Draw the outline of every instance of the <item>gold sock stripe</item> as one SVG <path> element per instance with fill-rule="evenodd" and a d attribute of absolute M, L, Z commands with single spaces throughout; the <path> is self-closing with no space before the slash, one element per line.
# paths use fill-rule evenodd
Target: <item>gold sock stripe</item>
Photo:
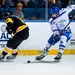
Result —
<path fill-rule="evenodd" d="M 40 55 L 43 51 L 44 50 L 19 50 L 18 55 Z M 65 49 L 64 52 L 64 54 L 75 54 L 75 49 Z M 51 49 L 48 54 L 49 55 L 54 55 L 58 53 L 58 49 Z M 1 54 L 3 52 L 1 51 L 0 51 Z M 10 54 L 11 54 L 11 53 L 10 52 Z"/>
<path fill-rule="evenodd" d="M 5 52 L 10 53 L 12 52 L 12 50 L 6 47 L 4 49 Z"/>
<path fill-rule="evenodd" d="M 17 48 L 16 50 L 12 50 L 12 53 L 17 53 L 18 52 Z"/>

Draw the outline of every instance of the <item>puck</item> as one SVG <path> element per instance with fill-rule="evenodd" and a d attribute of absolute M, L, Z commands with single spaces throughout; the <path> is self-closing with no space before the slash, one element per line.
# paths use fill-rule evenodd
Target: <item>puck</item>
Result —
<path fill-rule="evenodd" d="M 27 63 L 30 63 L 30 60 L 28 60 Z"/>

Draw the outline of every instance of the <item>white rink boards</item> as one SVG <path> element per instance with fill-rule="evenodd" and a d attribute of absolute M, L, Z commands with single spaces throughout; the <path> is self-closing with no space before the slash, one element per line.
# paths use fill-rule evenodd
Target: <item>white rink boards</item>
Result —
<path fill-rule="evenodd" d="M 33 52 L 37 54 L 38 54 L 38 52 L 36 53 L 37 50 L 43 50 L 43 49 L 45 46 L 47 42 L 47 41 L 51 35 L 52 33 L 52 32 L 48 23 L 48 21 L 43 22 L 45 21 L 25 21 L 26 25 L 27 23 L 30 29 L 29 34 L 30 32 L 29 38 L 22 43 L 19 47 L 19 49 L 24 51 L 27 50 L 29 51 L 30 49 L 31 51 L 34 50 Z M 0 22 L 0 35 L 1 33 L 0 38 L 0 51 L 2 51 L 4 46 L 5 46 L 7 41 L 10 36 L 8 34 L 7 36 L 7 32 L 6 34 L 4 27 L 5 29 L 5 23 L 4 22 Z M 70 25 L 73 33 L 72 36 L 71 40 L 67 43 L 66 48 L 66 50 L 70 50 L 70 53 L 72 50 L 72 53 L 75 53 L 75 22 L 72 22 Z M 58 50 L 59 43 L 58 43 L 50 49 L 54 50 L 52 53 L 56 50 Z"/>

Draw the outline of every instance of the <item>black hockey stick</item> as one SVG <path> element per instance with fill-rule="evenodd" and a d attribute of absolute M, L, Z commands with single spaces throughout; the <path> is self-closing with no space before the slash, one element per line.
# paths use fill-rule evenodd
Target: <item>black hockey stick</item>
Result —
<path fill-rule="evenodd" d="M 66 28 L 67 28 L 74 18 L 74 15 L 73 17 L 69 22 L 64 28 L 63 30 L 59 30 L 59 33 L 63 34 Z"/>
<path fill-rule="evenodd" d="M 74 18 L 74 15 L 73 17 L 65 27 L 63 30 L 65 30 L 67 28 Z"/>
<path fill-rule="evenodd" d="M 64 28 L 63 30 L 59 30 L 59 33 L 62 34 L 63 34 L 66 28 L 67 28 L 74 18 L 74 15 L 71 20 L 69 22 Z M 53 46 L 55 44 L 55 40 L 52 44 Z M 54 37 L 54 39 L 55 39 L 55 38 Z"/>

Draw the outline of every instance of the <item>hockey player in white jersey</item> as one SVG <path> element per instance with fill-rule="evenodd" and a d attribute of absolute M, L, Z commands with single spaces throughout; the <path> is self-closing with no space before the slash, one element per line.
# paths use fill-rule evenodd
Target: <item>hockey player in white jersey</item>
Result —
<path fill-rule="evenodd" d="M 51 12 L 52 16 L 49 20 L 49 23 L 53 32 L 52 36 L 50 37 L 46 46 L 44 49 L 43 53 L 39 56 L 36 57 L 36 60 L 40 60 L 44 58 L 48 53 L 49 52 L 49 48 L 54 45 L 59 41 L 59 50 L 57 55 L 54 59 L 58 61 L 59 60 L 62 58 L 62 55 L 64 51 L 66 44 L 70 39 L 72 34 L 71 29 L 69 25 L 70 24 L 68 15 L 69 15 L 70 12 L 74 9 L 75 9 L 75 5 L 71 5 L 63 9 L 59 10 L 60 9 L 56 6 L 54 6 L 51 8 Z"/>

